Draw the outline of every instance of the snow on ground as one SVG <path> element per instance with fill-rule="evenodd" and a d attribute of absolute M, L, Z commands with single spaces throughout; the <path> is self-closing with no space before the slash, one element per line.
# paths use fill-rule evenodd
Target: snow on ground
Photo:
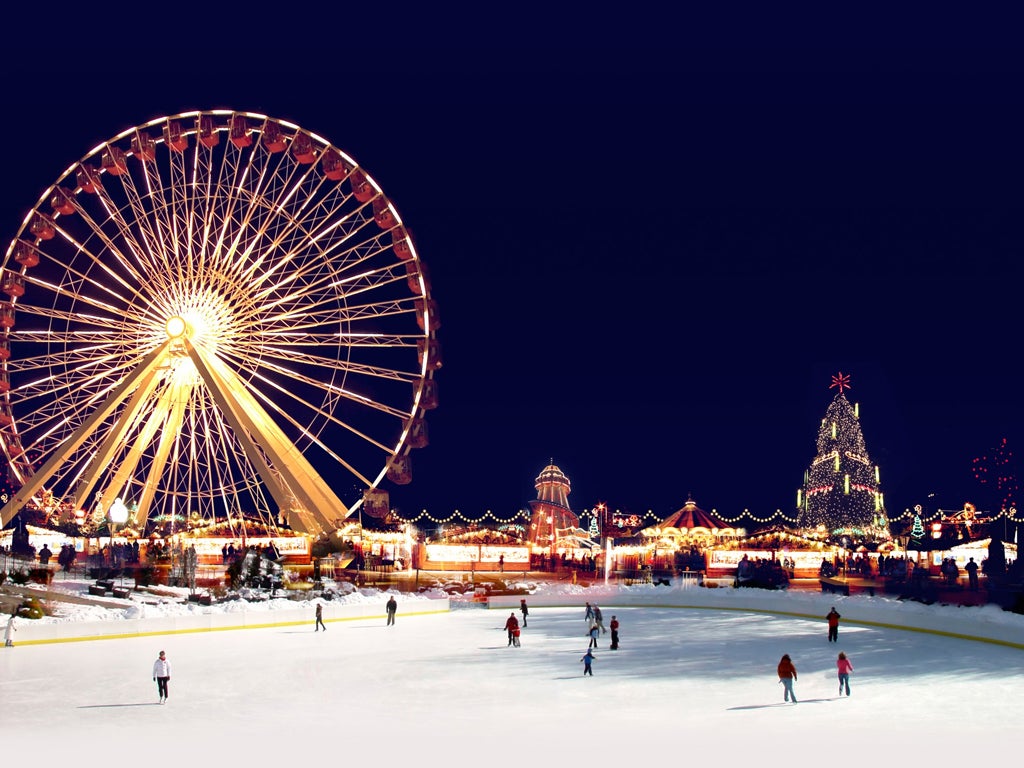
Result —
<path fill-rule="evenodd" d="M 456 766 L 580 762 L 611 764 L 714 762 L 796 766 L 900 759 L 962 763 L 1019 753 L 1024 741 L 1018 722 L 1024 701 L 1024 617 L 987 607 L 927 606 L 888 599 L 754 590 L 547 586 L 531 582 L 530 615 L 520 648 L 508 648 L 503 626 L 511 607 L 410 616 L 429 596 L 400 593 L 397 624 L 386 628 L 383 617 L 329 622 L 326 634 L 301 625 L 17 647 L 0 652 L 0 761 L 43 754 L 89 767 L 140 759 L 153 766 L 226 758 L 236 763 L 347 761 Z M 583 606 L 585 600 L 601 604 L 607 623 L 613 613 L 622 621 L 622 648 L 613 652 L 602 635 L 592 678 L 583 678 L 580 660 L 587 646 Z M 173 665 L 169 704 L 159 706 L 150 671 L 158 650 L 165 649 Z M 774 667 L 783 653 L 790 653 L 799 671 L 796 705 L 784 703 Z M 206 607 L 171 602 L 145 606 L 148 611 L 275 610 L 276 601 Z M 855 665 L 850 698 L 837 696 L 835 656 L 844 649 Z M 69 607 L 48 621 L 115 619 L 137 609 L 113 611 Z M 838 645 L 827 643 L 823 615 L 833 603 L 844 616 Z M 891 627 L 912 614 L 951 633 L 909 631 Z M 1006 635 L 1003 644 L 962 639 L 972 626 Z M 384 603 L 383 593 L 370 589 L 351 592 L 338 600 Z M 666 607 L 675 600 L 695 607 Z"/>

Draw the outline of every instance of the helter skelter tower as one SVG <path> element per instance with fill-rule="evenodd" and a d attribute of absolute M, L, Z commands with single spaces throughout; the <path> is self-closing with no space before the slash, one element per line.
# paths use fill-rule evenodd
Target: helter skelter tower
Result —
<path fill-rule="evenodd" d="M 850 386 L 849 377 L 841 372 L 832 377 L 831 387 L 838 390 L 819 427 L 815 457 L 805 473 L 804 484 L 797 497 L 799 527 L 816 528 L 822 526 L 831 533 L 850 531 L 873 536 L 888 537 L 888 527 L 880 485 L 879 468 L 870 461 L 859 422 L 859 406 L 850 404 L 843 391 Z"/>
<path fill-rule="evenodd" d="M 550 547 L 552 553 L 556 552 L 560 540 L 578 529 L 580 524 L 578 516 L 573 513 L 569 507 L 567 498 L 571 490 L 569 478 L 552 462 L 542 470 L 534 482 L 538 497 L 530 503 L 532 513 L 529 538 L 532 544 L 541 547 Z"/>

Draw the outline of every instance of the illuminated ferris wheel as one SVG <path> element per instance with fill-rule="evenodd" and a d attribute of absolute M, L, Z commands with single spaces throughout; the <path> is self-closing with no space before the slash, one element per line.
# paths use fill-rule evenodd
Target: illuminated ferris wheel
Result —
<path fill-rule="evenodd" d="M 246 112 L 206 111 L 166 116 L 127 130 L 96 147 L 45 190 L 5 253 L 0 280 L 0 441 L 18 490 L 0 512 L 4 524 L 25 505 L 61 516 L 124 500 L 140 529 L 161 515 L 206 522 L 253 516 L 274 526 L 284 517 L 292 528 L 314 532 L 332 528 L 359 505 L 386 504 L 385 479 L 401 484 L 411 481 L 410 451 L 427 443 L 425 412 L 438 404 L 434 373 L 440 366 L 436 312 L 425 268 L 395 206 L 357 162 L 325 140 L 288 122 Z"/>

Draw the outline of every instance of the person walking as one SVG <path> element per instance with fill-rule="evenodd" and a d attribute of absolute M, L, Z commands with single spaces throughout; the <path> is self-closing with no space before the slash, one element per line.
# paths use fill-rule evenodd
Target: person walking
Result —
<path fill-rule="evenodd" d="M 508 640 L 508 647 L 512 646 L 515 642 L 515 638 L 514 636 L 515 632 L 519 630 L 519 624 L 514 612 L 512 612 L 506 621 L 504 627 L 507 632 Z"/>
<path fill-rule="evenodd" d="M 838 636 L 838 628 L 841 615 L 837 612 L 834 605 L 826 616 L 828 628 L 828 642 L 837 642 Z"/>
<path fill-rule="evenodd" d="M 619 646 L 619 628 L 620 624 L 615 615 L 613 615 L 610 622 L 611 640 L 610 649 L 617 650 Z"/>
<path fill-rule="evenodd" d="M 586 602 L 585 621 L 589 623 L 593 620 L 594 616 L 593 608 L 589 602 Z"/>
<path fill-rule="evenodd" d="M 592 649 L 588 648 L 587 653 L 579 660 L 585 664 L 583 674 L 593 676 L 592 668 L 592 664 L 596 657 L 592 654 Z"/>
<path fill-rule="evenodd" d="M 168 685 L 171 675 L 171 665 L 169 661 L 166 657 L 165 651 L 161 650 L 153 666 L 153 678 L 158 686 L 158 692 L 161 704 L 165 703 L 168 696 Z"/>
<path fill-rule="evenodd" d="M 395 624 L 395 618 L 397 610 L 397 603 L 394 597 L 392 595 L 386 603 L 387 623 L 388 626 Z"/>
<path fill-rule="evenodd" d="M 798 703 L 793 689 L 793 684 L 797 679 L 797 671 L 788 654 L 784 654 L 779 663 L 777 669 L 779 680 L 784 686 L 784 701 L 788 701 L 792 698 L 793 703 Z"/>
<path fill-rule="evenodd" d="M 522 627 L 525 628 L 527 627 L 527 619 L 529 612 L 527 604 L 524 597 L 520 602 L 520 609 L 522 616 Z"/>
<path fill-rule="evenodd" d="M 979 587 L 978 574 L 979 565 L 975 562 L 973 556 L 965 566 L 965 570 L 967 571 L 970 591 L 978 591 Z"/>
<path fill-rule="evenodd" d="M 839 652 L 837 660 L 837 668 L 839 683 L 839 695 L 843 695 L 844 687 L 846 696 L 850 695 L 849 677 L 854 668 L 844 652 Z"/>
<path fill-rule="evenodd" d="M 598 640 L 600 633 L 599 627 L 596 623 L 592 623 L 590 629 L 588 633 L 590 640 L 588 648 L 596 648 L 598 644 Z"/>
<path fill-rule="evenodd" d="M 608 632 L 604 626 L 603 619 L 603 615 L 600 608 L 595 604 L 593 607 L 594 621 L 597 625 L 602 633 Z"/>
<path fill-rule="evenodd" d="M 318 602 L 315 608 L 315 631 L 319 631 L 321 627 L 325 631 L 327 629 L 322 619 L 322 604 Z"/>
<path fill-rule="evenodd" d="M 15 620 L 16 616 L 13 610 L 6 624 L 4 639 L 4 647 L 14 647 L 13 638 L 13 633 L 18 630 L 15 625 Z"/>

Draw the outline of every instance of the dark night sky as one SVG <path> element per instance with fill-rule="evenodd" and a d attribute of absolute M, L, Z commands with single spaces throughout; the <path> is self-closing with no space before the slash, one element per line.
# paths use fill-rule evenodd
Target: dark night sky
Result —
<path fill-rule="evenodd" d="M 383 48 L 349 37 L 307 60 L 243 44 L 172 56 L 136 36 L 96 42 L 97 57 L 74 56 L 80 42 L 52 46 L 62 57 L 30 57 L 8 49 L 0 136 L 6 157 L 0 201 L 0 239 L 8 243 L 25 211 L 68 165 L 123 128 L 182 110 L 222 107 L 255 111 L 294 121 L 344 149 L 371 172 L 402 213 L 431 272 L 442 321 L 441 407 L 430 415 L 431 446 L 414 453 L 414 483 L 390 490 L 401 512 L 510 514 L 533 497 L 533 479 L 552 457 L 574 483 L 570 503 L 578 510 L 604 500 L 613 508 L 666 515 L 692 497 L 725 516 L 791 511 L 827 405 L 832 373 L 849 372 L 871 460 L 880 464 L 888 508 L 896 513 L 917 503 L 992 508 L 999 498 L 972 478 L 970 463 L 1006 436 L 1015 447 L 1022 440 L 1019 398 L 1024 118 L 1020 65 L 1002 36 L 902 23 L 864 40 L 852 26 L 833 35 L 774 34 L 752 18 L 740 26 L 687 24 L 669 35 L 651 18 L 619 27 L 617 20 L 561 38 L 551 29 L 517 38 L 412 36 L 412 24 Z"/>

